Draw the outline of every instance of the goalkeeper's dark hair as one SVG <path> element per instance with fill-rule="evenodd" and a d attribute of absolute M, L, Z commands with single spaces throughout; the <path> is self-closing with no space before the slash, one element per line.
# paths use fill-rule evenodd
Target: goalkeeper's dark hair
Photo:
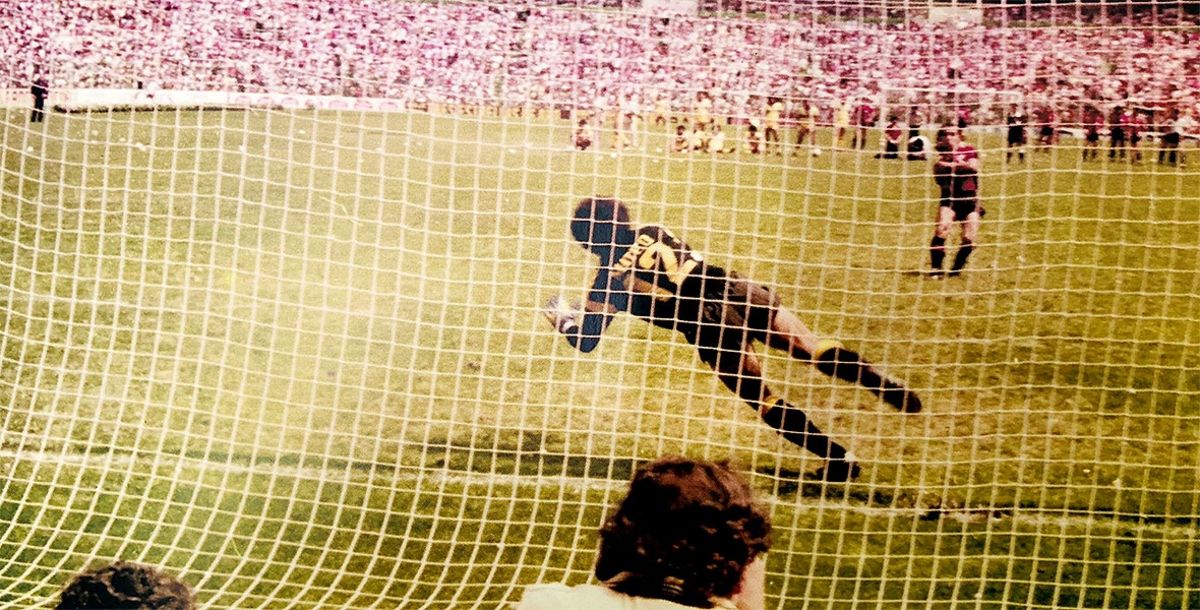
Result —
<path fill-rule="evenodd" d="M 95 609 L 130 610 L 195 610 L 195 601 L 191 591 L 185 584 L 151 566 L 121 561 L 116 562 L 86 571 L 76 576 L 62 591 L 56 610 L 91 610 Z"/>
<path fill-rule="evenodd" d="M 631 245 L 635 239 L 635 233 L 630 223 L 629 209 L 620 201 L 609 198 L 585 198 L 576 207 L 571 224 L 571 234 L 585 248 L 603 256 L 614 247 Z"/>
<path fill-rule="evenodd" d="M 691 607 L 712 608 L 714 598 L 728 598 L 736 592 L 746 567 L 770 547 L 770 517 L 754 502 L 749 484 L 725 464 L 694 460 L 682 457 L 666 457 L 641 466 L 635 474 L 626 497 L 600 529 L 600 547 L 594 575 L 612 589 L 631 596 L 668 600 Z"/>

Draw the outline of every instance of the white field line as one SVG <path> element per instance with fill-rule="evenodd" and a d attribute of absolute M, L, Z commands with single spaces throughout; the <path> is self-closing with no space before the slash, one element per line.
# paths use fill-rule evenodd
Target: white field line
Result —
<path fill-rule="evenodd" d="M 126 470 L 135 465 L 144 467 L 205 470 L 238 475 L 261 475 L 284 476 L 319 480 L 324 482 L 359 481 L 381 476 L 372 470 L 355 468 L 333 469 L 267 464 L 243 464 L 211 462 L 160 455 L 149 457 L 130 455 L 63 453 L 39 451 L 0 450 L 0 476 L 12 476 L 4 461 L 28 462 Z M 1200 541 L 1200 527 L 1174 524 L 1125 522 L 1100 515 L 1094 517 L 1035 509 L 997 509 L 1001 516 L 986 515 L 988 508 L 982 507 L 959 510 L 943 509 L 943 518 L 966 523 L 1007 520 L 1044 529 L 1086 528 L 1101 525 L 1134 532 L 1155 532 L 1176 540 Z M 543 476 L 475 473 L 453 473 L 441 470 L 413 468 L 407 471 L 395 466 L 399 472 L 390 478 L 397 481 L 442 484 L 497 485 L 536 488 L 563 488 L 578 492 L 598 490 L 620 490 L 627 487 L 627 482 L 568 476 Z M 784 497 L 768 494 L 764 500 L 769 504 L 790 507 L 801 512 L 842 511 L 871 516 L 896 517 L 921 517 L 929 512 L 929 508 L 878 506 L 836 499 L 820 499 L 791 495 Z"/>

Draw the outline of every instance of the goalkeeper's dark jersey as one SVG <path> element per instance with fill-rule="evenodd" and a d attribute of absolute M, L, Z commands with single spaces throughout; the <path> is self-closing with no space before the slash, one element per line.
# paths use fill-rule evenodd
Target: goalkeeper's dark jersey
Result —
<path fill-rule="evenodd" d="M 679 324 L 697 323 L 706 281 L 719 282 L 726 277 L 722 269 L 705 263 L 700 255 L 664 227 L 651 225 L 637 228 L 635 242 L 609 266 L 598 273 L 593 291 L 606 291 L 606 300 L 618 309 L 627 311 L 661 327 L 683 330 Z"/>
<path fill-rule="evenodd" d="M 595 347 L 614 313 L 624 310 L 657 326 L 678 331 L 699 348 L 701 358 L 715 366 L 721 353 L 738 353 L 747 341 L 764 339 L 771 326 L 778 300 L 769 289 L 739 277 L 736 273 L 705 263 L 701 256 L 665 228 L 651 225 L 637 228 L 632 245 L 613 253 L 612 262 L 599 268 L 589 294 L 589 307 L 577 331 L 567 336 L 572 345 L 586 353 Z"/>

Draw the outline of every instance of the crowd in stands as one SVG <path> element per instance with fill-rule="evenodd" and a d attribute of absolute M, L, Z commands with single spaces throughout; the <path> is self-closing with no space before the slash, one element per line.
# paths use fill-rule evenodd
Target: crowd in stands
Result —
<path fill-rule="evenodd" d="M 700 91 L 711 95 L 713 115 L 733 117 L 755 114 L 767 97 L 804 101 L 829 114 L 839 105 L 888 90 L 911 88 L 1012 91 L 1034 104 L 1059 105 L 1088 100 L 1170 106 L 1193 104 L 1200 96 L 1200 32 L 1193 15 L 1168 11 L 1072 26 L 1030 27 L 934 23 L 915 18 L 885 21 L 814 11 L 805 18 L 769 19 L 746 16 L 654 17 L 627 11 L 586 10 L 549 3 L 443 3 L 384 0 L 10 0 L 0 4 L 0 19 L 11 26 L 0 30 L 0 52 L 11 59 L 0 67 L 2 86 L 24 88 L 41 72 L 52 90 L 68 87 L 134 87 L 383 97 L 413 103 L 534 105 L 540 107 L 617 106 L 623 103 L 690 111 Z"/>

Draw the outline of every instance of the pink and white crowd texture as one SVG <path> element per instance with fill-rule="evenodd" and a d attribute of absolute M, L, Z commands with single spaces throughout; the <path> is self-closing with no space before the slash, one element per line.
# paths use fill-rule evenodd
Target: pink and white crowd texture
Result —
<path fill-rule="evenodd" d="M 1068 20 L 1026 21 L 1003 25 L 937 23 L 918 18 L 881 20 L 797 10 L 787 16 L 656 16 L 630 11 L 516 2 L 414 2 L 380 0 L 8 0 L 0 4 L 0 53 L 10 59 L 0 67 L 5 88 L 26 88 L 39 77 L 51 88 L 144 88 L 259 92 L 387 98 L 407 103 L 490 104 L 561 108 L 612 108 L 627 103 L 687 112 L 701 92 L 712 98 L 712 114 L 733 117 L 759 113 L 765 98 L 799 101 L 826 112 L 851 100 L 899 89 L 1015 91 L 1026 102 L 1061 108 L 1084 103 L 1129 103 L 1193 111 L 1200 96 L 1200 30 L 1193 16 L 1159 13 L 1138 18 Z"/>

